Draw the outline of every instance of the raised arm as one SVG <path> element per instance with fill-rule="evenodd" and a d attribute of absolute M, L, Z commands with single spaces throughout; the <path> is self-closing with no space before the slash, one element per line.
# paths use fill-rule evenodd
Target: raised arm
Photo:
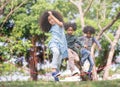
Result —
<path fill-rule="evenodd" d="M 101 45 L 97 39 L 93 38 L 95 43 L 96 43 L 97 47 L 98 45 L 99 50 L 103 50 L 102 49 Z"/>
<path fill-rule="evenodd" d="M 81 37 L 77 37 L 76 41 L 75 42 L 75 46 L 79 48 L 82 46 L 81 42 L 83 38 Z"/>
<path fill-rule="evenodd" d="M 56 23 L 57 24 L 62 27 L 63 25 L 63 23 L 56 18 L 52 13 L 51 11 L 48 11 L 49 15 Z"/>

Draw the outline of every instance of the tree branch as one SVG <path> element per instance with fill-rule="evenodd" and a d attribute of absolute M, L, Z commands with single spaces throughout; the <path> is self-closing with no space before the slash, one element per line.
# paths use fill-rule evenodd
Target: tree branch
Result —
<path fill-rule="evenodd" d="M 85 16 L 89 10 L 93 2 L 93 0 L 91 0 L 89 4 L 86 8 L 83 14 L 83 16 Z"/>
<path fill-rule="evenodd" d="M 7 20 L 8 20 L 11 15 L 24 4 L 27 0 L 25 0 L 15 8 L 14 9 L 12 8 L 8 15 L 7 15 L 0 28 L 1 30 L 2 28 Z"/>
<path fill-rule="evenodd" d="M 74 5 L 78 7 L 78 5 L 72 0 L 69 1 L 74 4 Z"/>
<path fill-rule="evenodd" d="M 97 39 L 101 38 L 100 37 L 103 33 L 105 31 L 109 28 L 118 20 L 120 16 L 120 12 L 118 12 L 118 14 L 114 17 L 112 21 L 102 29 L 98 35 Z"/>
<path fill-rule="evenodd" d="M 111 48 L 108 56 L 107 63 L 105 69 L 104 76 L 103 74 L 103 79 L 106 80 L 108 79 L 110 66 L 112 62 L 113 57 L 115 52 L 115 48 L 120 37 L 120 26 L 119 26 L 114 39 L 112 43 L 111 44 Z"/>
<path fill-rule="evenodd" d="M 112 41 L 104 32 L 103 34 L 105 37 L 109 42 L 110 43 L 112 43 Z M 102 28 L 100 24 L 98 24 L 98 26 L 100 29 L 101 31 L 102 29 Z"/>
<path fill-rule="evenodd" d="M 76 3 L 75 1 L 71 0 L 69 1 L 74 4 L 78 9 L 80 14 L 80 18 L 81 24 L 82 29 L 83 29 L 85 25 L 84 20 L 82 8 L 81 3 L 82 5 L 82 0 L 78 0 L 80 1 Z"/>
<path fill-rule="evenodd" d="M 1 16 L 4 12 L 4 9 L 6 5 L 11 1 L 9 0 L 5 1 L 0 7 L 0 14 Z M 3 2 L 1 1 L 0 1 L 1 4 Z"/>

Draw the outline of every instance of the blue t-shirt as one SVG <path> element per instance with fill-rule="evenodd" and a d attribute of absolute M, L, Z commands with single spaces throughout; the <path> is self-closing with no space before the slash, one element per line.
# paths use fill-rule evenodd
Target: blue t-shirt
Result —
<path fill-rule="evenodd" d="M 52 36 L 50 42 L 49 40 L 48 46 L 51 50 L 52 47 L 57 47 L 59 50 L 62 56 L 62 58 L 67 58 L 68 56 L 67 48 L 68 50 L 67 45 L 67 43 L 64 31 L 64 28 L 59 26 L 59 25 L 56 24 L 52 26 L 49 32 L 50 32 Z"/>

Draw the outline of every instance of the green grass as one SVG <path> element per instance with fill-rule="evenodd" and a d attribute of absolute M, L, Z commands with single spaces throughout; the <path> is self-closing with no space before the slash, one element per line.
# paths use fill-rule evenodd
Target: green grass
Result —
<path fill-rule="evenodd" d="M 54 82 L 46 82 L 42 81 L 44 82 L 40 81 L 35 81 L 37 82 L 32 81 L 28 81 L 24 82 L 26 81 L 22 82 L 21 81 L 11 82 L 0 82 L 0 87 L 120 87 L 120 80 L 113 80 L 111 81 L 90 81 L 76 82 L 56 82 L 58 83 Z"/>

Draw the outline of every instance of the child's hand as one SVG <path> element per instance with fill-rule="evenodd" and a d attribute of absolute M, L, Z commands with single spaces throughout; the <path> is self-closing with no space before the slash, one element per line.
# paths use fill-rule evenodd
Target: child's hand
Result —
<path fill-rule="evenodd" d="M 100 52 L 102 49 L 100 46 L 99 48 Z"/>
<path fill-rule="evenodd" d="M 49 13 L 47 14 L 52 15 L 52 12 L 50 11 L 47 12 Z"/>
<path fill-rule="evenodd" d="M 75 47 L 80 48 L 80 44 L 79 46 L 76 42 L 75 44 Z"/>
<path fill-rule="evenodd" d="M 88 46 L 86 45 L 83 46 L 86 48 L 88 48 Z"/>

